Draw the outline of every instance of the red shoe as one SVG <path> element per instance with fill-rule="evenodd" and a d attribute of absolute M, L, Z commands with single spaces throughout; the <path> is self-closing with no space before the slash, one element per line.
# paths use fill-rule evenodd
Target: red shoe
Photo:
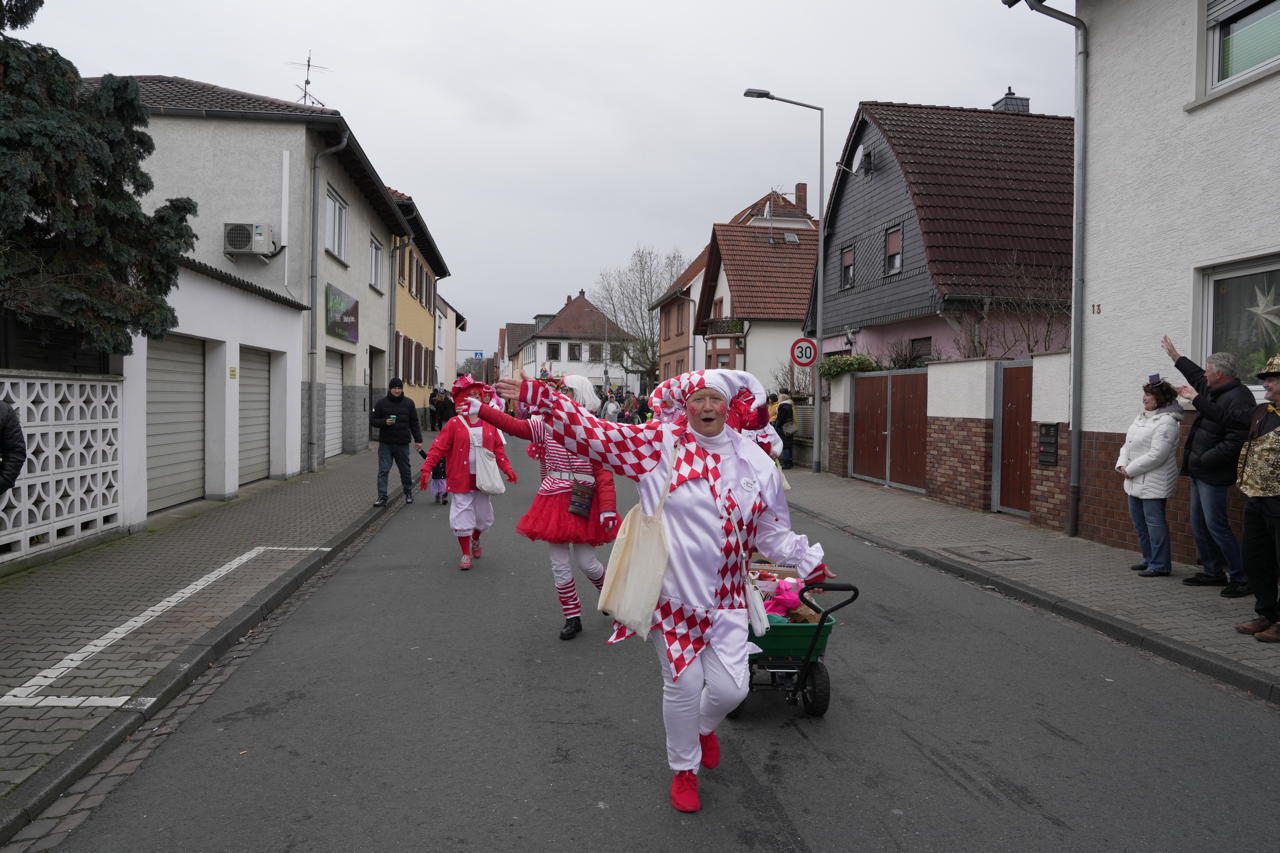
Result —
<path fill-rule="evenodd" d="M 705 735 L 699 735 L 699 740 L 701 748 L 701 766 L 708 769 L 714 769 L 719 765 L 721 758 L 721 751 L 716 734 L 713 732 Z"/>
<path fill-rule="evenodd" d="M 460 560 L 459 566 L 461 570 L 465 571 L 472 569 L 472 557 L 469 555 L 463 555 Z"/>
<path fill-rule="evenodd" d="M 479 540 L 472 540 L 472 556 L 475 558 L 479 558 L 483 556 L 482 548 Z"/>
<path fill-rule="evenodd" d="M 696 773 L 691 770 L 677 771 L 673 778 L 671 790 L 671 801 L 674 808 L 679 811 L 689 813 L 700 811 L 700 801 L 698 793 L 698 782 Z"/>

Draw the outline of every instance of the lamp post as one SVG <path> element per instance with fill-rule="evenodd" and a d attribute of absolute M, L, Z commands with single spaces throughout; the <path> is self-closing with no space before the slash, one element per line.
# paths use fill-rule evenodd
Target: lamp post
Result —
<path fill-rule="evenodd" d="M 744 97 L 773 100 L 817 111 L 819 115 L 819 174 L 818 199 L 819 203 L 817 263 L 816 268 L 815 321 L 818 343 L 818 356 L 820 361 L 824 350 L 823 319 L 824 265 L 825 255 L 825 223 L 822 219 L 825 214 L 825 113 L 821 107 L 776 96 L 767 90 L 749 88 L 743 92 Z M 814 389 L 814 456 L 812 470 L 816 473 L 821 472 L 822 413 L 821 379 L 815 364 Z"/>

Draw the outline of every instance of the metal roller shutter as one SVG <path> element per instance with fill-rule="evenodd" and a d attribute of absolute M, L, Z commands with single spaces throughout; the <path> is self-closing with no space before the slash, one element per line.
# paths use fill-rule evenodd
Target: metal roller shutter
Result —
<path fill-rule="evenodd" d="M 343 362 L 341 353 L 326 351 L 325 378 L 326 387 L 325 406 L 325 457 L 328 458 L 342 453 L 342 430 Z"/>
<path fill-rule="evenodd" d="M 148 512 L 203 497 L 205 493 L 205 370 L 204 341 L 171 335 L 162 340 L 149 342 L 147 362 L 147 456 Z"/>
<path fill-rule="evenodd" d="M 241 347 L 239 375 L 239 483 L 243 484 L 269 477 L 270 452 L 270 354 L 265 351 Z"/>

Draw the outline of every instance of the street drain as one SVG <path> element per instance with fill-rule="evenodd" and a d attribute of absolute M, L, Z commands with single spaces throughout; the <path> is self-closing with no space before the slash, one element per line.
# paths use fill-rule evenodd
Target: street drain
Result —
<path fill-rule="evenodd" d="M 960 546 L 944 548 L 943 550 L 968 561 L 982 563 L 1030 560 L 1028 556 L 995 547 L 983 545 L 976 545 L 972 546 Z"/>

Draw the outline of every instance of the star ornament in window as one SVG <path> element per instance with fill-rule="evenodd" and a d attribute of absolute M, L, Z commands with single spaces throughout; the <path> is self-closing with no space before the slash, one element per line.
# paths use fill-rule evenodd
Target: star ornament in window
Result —
<path fill-rule="evenodd" d="M 1275 338 L 1280 330 L 1280 306 L 1275 301 L 1275 289 L 1268 289 L 1265 293 L 1261 287 L 1255 287 L 1256 304 L 1247 309 L 1255 315 L 1255 321 L 1265 336 Z"/>

